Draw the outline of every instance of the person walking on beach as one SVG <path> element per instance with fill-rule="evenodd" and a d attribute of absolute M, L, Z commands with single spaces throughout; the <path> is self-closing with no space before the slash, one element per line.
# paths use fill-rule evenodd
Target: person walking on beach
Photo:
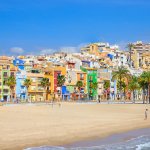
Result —
<path fill-rule="evenodd" d="M 148 109 L 146 109 L 145 112 L 145 120 L 147 120 L 148 114 Z"/>

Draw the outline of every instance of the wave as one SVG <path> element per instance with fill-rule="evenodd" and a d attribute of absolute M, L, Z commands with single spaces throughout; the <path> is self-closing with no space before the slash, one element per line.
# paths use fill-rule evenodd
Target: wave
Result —
<path fill-rule="evenodd" d="M 49 146 L 45 146 L 29 148 L 25 149 L 26 150 L 150 150 L 150 136 L 139 136 L 141 137 L 134 138 L 130 140 L 118 143 L 111 144 L 105 145 L 94 146 L 88 147 L 77 147 L 67 148 L 63 147 Z"/>

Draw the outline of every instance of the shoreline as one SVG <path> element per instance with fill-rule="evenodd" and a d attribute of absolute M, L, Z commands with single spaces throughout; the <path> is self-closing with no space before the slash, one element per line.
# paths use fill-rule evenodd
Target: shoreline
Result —
<path fill-rule="evenodd" d="M 10 107 L 0 107 L 1 111 L 0 115 L 1 119 L 0 127 L 0 131 L 3 136 L 0 139 L 0 149 L 13 149 L 17 150 L 26 149 L 30 147 L 38 147 L 43 145 L 52 146 L 65 146 L 84 141 L 92 141 L 106 138 L 112 135 L 143 128 L 150 128 L 150 118 L 144 122 L 143 116 L 143 112 L 145 107 L 150 108 L 150 105 L 128 104 L 124 105 L 120 104 L 87 104 L 63 103 L 61 107 L 56 105 L 52 108 L 51 106 L 47 105 L 39 105 L 35 106 L 31 105 L 29 106 L 23 105 L 18 105 Z"/>
<path fill-rule="evenodd" d="M 90 140 L 85 140 L 66 145 L 62 146 L 65 148 L 73 148 L 84 147 L 82 148 L 87 147 L 91 147 L 98 146 L 107 145 L 116 144 L 129 141 L 138 137 L 145 136 L 150 136 L 150 127 L 148 128 L 143 128 L 131 130 L 124 132 L 119 133 L 115 133 L 106 137 Z"/>
<path fill-rule="evenodd" d="M 112 145 L 121 143 L 129 141 L 133 139 L 135 139 L 142 136 L 150 136 L 150 125 L 149 127 L 133 129 L 131 130 L 121 131 L 117 133 L 115 133 L 105 136 L 95 138 L 87 137 L 86 139 L 82 139 L 79 141 L 75 141 L 77 142 L 72 141 L 71 143 L 59 145 L 45 145 L 29 147 L 24 149 L 25 150 L 36 150 L 36 148 L 56 148 L 60 149 L 65 148 L 63 149 L 78 148 L 83 148 L 96 147 L 108 145 Z M 39 149 L 42 150 L 44 149 Z"/>
<path fill-rule="evenodd" d="M 116 144 L 120 144 L 125 142 L 129 142 L 130 141 L 141 137 L 148 136 L 150 137 L 150 128 L 143 128 L 139 129 L 136 129 L 124 132 L 119 133 L 115 133 L 106 137 L 103 137 L 95 139 L 85 140 L 83 139 L 82 141 L 74 142 L 70 144 L 64 145 L 58 145 L 48 146 L 48 145 L 36 147 L 31 147 L 23 150 L 36 150 L 36 148 L 58 148 L 58 150 L 63 148 L 63 149 L 67 150 L 70 149 L 81 148 L 79 149 L 84 148 L 90 148 L 99 147 L 103 146 L 103 147 L 108 145 L 110 146 Z"/>

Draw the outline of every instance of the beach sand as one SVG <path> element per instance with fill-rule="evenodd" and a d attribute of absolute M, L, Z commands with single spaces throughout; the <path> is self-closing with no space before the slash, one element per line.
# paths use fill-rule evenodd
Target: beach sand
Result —
<path fill-rule="evenodd" d="M 116 133 L 120 133 L 136 129 L 150 127 L 150 105 L 134 104 L 88 104 L 66 103 L 62 103 L 61 108 L 57 105 L 52 106 L 50 105 L 20 105 L 0 106 L 0 149 L 19 150 L 24 149 L 30 147 L 34 147 L 46 145 L 55 146 L 55 145 L 59 146 L 68 144 L 80 141 L 94 139 L 102 138 Z M 148 120 L 144 120 L 144 114 L 145 108 L 149 108 L 149 116 Z"/>

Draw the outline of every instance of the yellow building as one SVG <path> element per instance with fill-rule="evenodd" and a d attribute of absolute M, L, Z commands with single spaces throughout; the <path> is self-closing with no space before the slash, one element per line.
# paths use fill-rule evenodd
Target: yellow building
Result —
<path fill-rule="evenodd" d="M 10 90 L 10 88 L 11 87 L 7 86 L 6 82 L 8 78 L 8 77 L 13 76 L 15 76 L 17 69 L 12 63 L 12 59 L 10 57 L 4 56 L 0 56 L 0 100 L 7 101 L 11 100 L 10 99 L 10 98 L 14 98 L 16 97 L 15 92 L 15 88 L 14 90 L 11 96 Z"/>
<path fill-rule="evenodd" d="M 31 79 L 32 83 L 29 87 L 28 92 L 28 94 L 30 101 L 35 102 L 39 101 L 43 101 L 45 100 L 44 97 L 44 92 L 45 92 L 43 87 L 41 85 L 41 81 L 44 76 L 44 74 L 42 73 L 27 73 L 27 78 L 30 79 Z"/>
<path fill-rule="evenodd" d="M 146 52 L 148 53 L 143 53 L 142 56 L 142 60 L 143 68 L 145 71 L 149 71 L 150 69 L 150 52 Z"/>

